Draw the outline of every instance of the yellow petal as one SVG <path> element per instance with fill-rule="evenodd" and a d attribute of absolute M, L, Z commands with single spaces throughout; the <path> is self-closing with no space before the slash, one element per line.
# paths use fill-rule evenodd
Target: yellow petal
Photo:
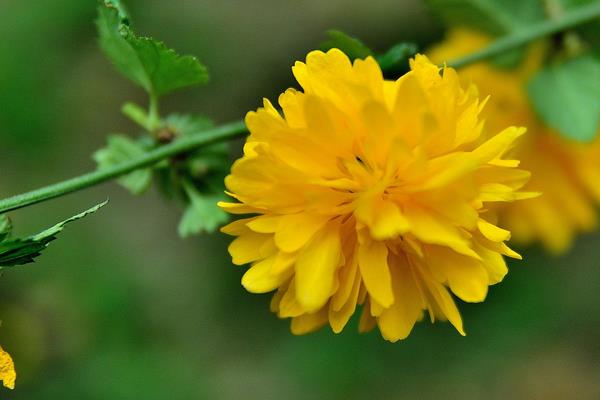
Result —
<path fill-rule="evenodd" d="M 408 221 L 404 215 L 401 212 L 397 205 L 390 201 L 382 200 L 373 204 L 376 207 L 374 219 L 371 226 L 371 233 L 376 240 L 383 240 L 393 238 L 408 231 L 410 226 Z"/>
<path fill-rule="evenodd" d="M 416 283 L 410 267 L 403 255 L 391 257 L 391 265 L 392 280 L 395 302 L 390 308 L 384 310 L 377 320 L 382 336 L 387 340 L 394 342 L 404 339 L 409 335 L 415 323 L 422 317 L 424 305 L 424 300 Z"/>
<path fill-rule="evenodd" d="M 305 314 L 292 318 L 291 327 L 291 332 L 296 335 L 301 335 L 313 332 L 319 329 L 327 323 L 327 318 L 328 316 L 326 307 L 314 313 L 310 314 Z"/>
<path fill-rule="evenodd" d="M 305 245 L 313 236 L 318 231 L 327 223 L 327 217 L 303 213 L 292 214 L 281 217 L 280 226 L 275 233 L 275 242 L 278 248 L 289 253 L 295 252 Z"/>
<path fill-rule="evenodd" d="M 478 222 L 478 227 L 481 233 L 488 239 L 495 242 L 500 242 L 509 240 L 511 236 L 510 232 L 488 222 L 480 218 Z"/>
<path fill-rule="evenodd" d="M 250 232 L 238 237 L 229 245 L 228 250 L 232 258 L 232 262 L 237 265 L 242 265 L 263 258 L 261 252 L 261 248 L 266 242 L 272 238 L 272 235 Z"/>
<path fill-rule="evenodd" d="M 282 272 L 288 269 L 296 260 L 297 256 L 296 254 L 281 252 L 281 251 L 277 253 L 272 269 L 273 273 L 277 274 Z"/>
<path fill-rule="evenodd" d="M 500 253 L 490 250 L 480 245 L 476 241 L 476 250 L 482 258 L 482 264 L 486 270 L 488 274 L 489 278 L 489 284 L 492 285 L 502 281 L 505 276 L 508 272 L 508 268 L 504 259 Z"/>
<path fill-rule="evenodd" d="M 280 222 L 281 216 L 277 215 L 263 215 L 252 219 L 252 220 L 247 223 L 247 227 L 253 231 L 259 233 L 272 233 L 276 232 Z"/>
<path fill-rule="evenodd" d="M 341 256 L 341 243 L 337 226 L 326 226 L 319 234 L 315 236 L 307 246 L 300 252 L 296 262 L 296 272 L 295 276 L 297 300 L 308 313 L 314 312 L 321 308 L 328 300 L 331 294 L 335 278 L 335 271 L 340 264 Z"/>
<path fill-rule="evenodd" d="M 356 250 L 354 250 L 352 256 L 347 260 L 345 264 L 339 271 L 339 278 L 340 284 L 338 289 L 332 297 L 330 306 L 332 310 L 339 311 L 346 303 L 351 294 L 356 280 L 360 281 L 360 275 L 358 269 L 358 260 Z"/>
<path fill-rule="evenodd" d="M 469 247 L 469 242 L 462 237 L 460 230 L 456 228 L 443 219 L 441 215 L 436 215 L 432 212 L 428 212 L 420 207 L 415 206 L 405 208 L 405 214 L 410 224 L 412 233 L 419 239 L 426 243 L 442 245 L 447 246 L 460 253 L 477 259 L 480 257 Z"/>
<path fill-rule="evenodd" d="M 408 190 L 416 192 L 434 189 L 451 183 L 467 173 L 474 170 L 478 165 L 477 160 L 466 153 L 460 152 L 450 154 L 436 158 L 428 162 L 426 169 L 421 176 L 414 177 L 418 181 L 408 186 Z"/>
<path fill-rule="evenodd" d="M 16 378 L 16 374 L 13 361 L 10 355 L 6 352 L 0 346 L 0 379 L 3 383 L 4 386 L 10 389 L 14 389 L 15 385 Z"/>
<path fill-rule="evenodd" d="M 305 312 L 301 305 L 297 302 L 296 297 L 296 289 L 295 280 L 296 279 L 292 278 L 279 304 L 279 308 L 278 315 L 281 318 L 295 317 L 305 313 Z"/>
<path fill-rule="evenodd" d="M 473 153 L 481 162 L 488 162 L 502 157 L 506 151 L 510 149 L 516 139 L 521 136 L 526 132 L 526 128 L 520 127 L 518 128 L 514 126 L 507 128 L 490 139 L 477 148 Z"/>
<path fill-rule="evenodd" d="M 359 333 L 365 333 L 371 331 L 376 325 L 376 319 L 372 316 L 369 311 L 369 305 L 367 301 L 363 307 L 361 315 L 359 322 Z"/>
<path fill-rule="evenodd" d="M 370 241 L 359 246 L 358 255 L 358 262 L 362 278 L 369 294 L 382 306 L 385 308 L 389 307 L 394 301 L 394 297 L 392 292 L 391 277 L 387 260 L 388 250 L 384 242 Z"/>
<path fill-rule="evenodd" d="M 422 277 L 422 281 L 424 284 L 426 289 L 435 303 L 433 306 L 438 309 L 442 314 L 457 330 L 460 334 L 464 336 L 466 335 L 463 328 L 462 319 L 454 301 L 448 292 L 448 290 L 441 284 L 435 281 L 432 276 L 429 276 L 421 271 Z"/>
<path fill-rule="evenodd" d="M 239 219 L 228 224 L 224 226 L 220 229 L 223 233 L 234 236 L 240 236 L 246 233 L 250 232 L 250 230 L 247 226 L 247 223 L 253 220 L 255 218 L 246 218 L 244 219 Z"/>
<path fill-rule="evenodd" d="M 276 289 L 286 280 L 290 277 L 293 272 L 291 268 L 287 269 L 275 275 L 272 271 L 272 267 L 275 261 L 276 256 L 271 256 L 271 257 L 256 263 L 242 276 L 242 284 L 249 292 L 256 293 L 266 293 Z"/>
<path fill-rule="evenodd" d="M 240 203 L 233 203 L 220 201 L 216 204 L 224 210 L 232 214 L 244 214 L 255 213 L 260 211 L 260 209 L 253 207 Z"/>
<path fill-rule="evenodd" d="M 356 275 L 352 282 L 353 283 L 351 291 L 344 304 L 339 309 L 335 310 L 331 304 L 329 308 L 329 319 L 330 325 L 335 333 L 340 333 L 354 313 L 356 309 L 361 283 L 360 276 L 357 269 L 356 271 Z"/>
<path fill-rule="evenodd" d="M 483 266 L 481 260 L 477 260 L 457 253 L 448 248 L 436 246 L 429 246 L 425 254 L 427 262 L 431 270 L 440 282 L 447 282 L 451 289 L 458 297 L 467 302 L 480 302 L 484 300 L 487 294 L 489 282 L 489 278 L 486 270 Z"/>

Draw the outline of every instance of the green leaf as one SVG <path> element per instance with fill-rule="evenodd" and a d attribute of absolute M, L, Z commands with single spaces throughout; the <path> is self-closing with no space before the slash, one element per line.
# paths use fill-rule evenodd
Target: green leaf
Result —
<path fill-rule="evenodd" d="M 523 29 L 533 22 L 540 21 L 545 18 L 544 9 L 540 1 L 507 0 L 425 0 L 435 14 L 439 15 L 448 26 L 468 26 L 495 35 L 501 35 Z"/>
<path fill-rule="evenodd" d="M 206 178 L 209 173 L 217 171 L 221 171 L 225 173 L 220 175 L 225 176 L 230 167 L 229 156 L 229 147 L 227 143 L 223 142 L 203 147 L 191 153 L 187 161 L 187 167 L 189 175 L 195 179 Z M 209 119 L 201 116 L 172 114 L 165 119 L 165 126 L 176 134 L 181 136 L 202 135 L 203 131 L 213 127 L 214 123 Z M 224 191 L 222 183 L 217 191 Z"/>
<path fill-rule="evenodd" d="M 107 146 L 95 152 L 93 157 L 97 164 L 99 169 L 106 169 L 138 157 L 145 154 L 147 150 L 139 143 L 123 135 L 109 135 Z M 134 171 L 118 179 L 118 182 L 132 193 L 138 195 L 143 193 L 150 185 L 152 181 L 152 170 L 149 168 L 142 168 Z"/>
<path fill-rule="evenodd" d="M 538 72 L 528 84 L 528 92 L 532 103 L 539 116 L 551 127 L 555 129 L 563 136 L 580 141 L 590 141 L 595 138 L 599 130 L 600 114 L 600 59 L 589 54 L 560 63 L 553 64 Z"/>
<path fill-rule="evenodd" d="M 400 43 L 393 46 L 385 53 L 376 57 L 377 60 L 382 70 L 391 73 L 400 72 L 406 70 L 408 66 L 408 59 L 415 55 L 418 50 L 417 44 L 412 43 Z"/>
<path fill-rule="evenodd" d="M 173 131 L 176 135 L 187 136 L 201 133 L 203 131 L 214 127 L 214 122 L 208 118 L 201 116 L 191 115 L 171 114 L 165 118 L 164 123 L 165 127 Z"/>
<path fill-rule="evenodd" d="M 193 56 L 181 56 L 161 42 L 147 37 L 136 36 L 131 29 L 125 12 L 119 2 L 114 0 L 104 0 L 98 7 L 97 25 L 100 45 L 107 56 L 119 71 L 128 78 L 145 89 L 148 93 L 158 96 L 166 94 L 180 88 L 208 82 L 208 73 L 206 67 Z"/>
<path fill-rule="evenodd" d="M 4 239 L 0 244 L 0 268 L 26 264 L 34 261 L 48 245 L 51 242 L 56 239 L 56 235 L 62 231 L 65 225 L 95 212 L 102 207 L 107 204 L 108 200 L 55 225 L 35 235 L 22 239 Z"/>
<path fill-rule="evenodd" d="M 10 236 L 12 229 L 12 225 L 10 220 L 5 214 L 1 214 L 0 217 L 0 242 L 4 241 L 6 238 Z"/>
<path fill-rule="evenodd" d="M 323 51 L 326 51 L 333 48 L 337 48 L 343 52 L 352 60 L 359 59 L 363 59 L 369 56 L 373 56 L 374 54 L 372 50 L 359 40 L 350 36 L 343 32 L 338 30 L 330 30 L 326 32 L 328 39 L 321 44 L 320 47 Z"/>
<path fill-rule="evenodd" d="M 178 232 L 180 236 L 184 238 L 194 234 L 205 232 L 211 233 L 228 220 L 228 214 L 226 213 L 217 206 L 218 201 L 224 200 L 225 196 L 222 194 L 209 193 L 205 194 L 200 193 L 191 183 L 185 182 L 184 189 L 189 198 L 190 203 L 183 216 L 178 227 Z"/>

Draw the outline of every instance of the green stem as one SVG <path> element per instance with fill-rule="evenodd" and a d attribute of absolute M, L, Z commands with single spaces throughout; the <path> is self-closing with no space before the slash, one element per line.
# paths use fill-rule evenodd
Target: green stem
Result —
<path fill-rule="evenodd" d="M 160 123 L 160 119 L 158 105 L 158 96 L 152 92 L 151 92 L 149 96 L 148 126 L 147 130 L 153 134 L 159 127 Z"/>
<path fill-rule="evenodd" d="M 532 25 L 526 29 L 521 30 L 507 36 L 498 39 L 486 47 L 478 51 L 460 58 L 448 62 L 447 65 L 454 68 L 459 68 L 480 61 L 485 60 L 504 52 L 519 47 L 539 38 L 556 33 L 600 17 L 600 2 L 593 3 L 573 10 L 566 13 L 558 19 L 548 20 Z"/>
<path fill-rule="evenodd" d="M 138 169 L 151 166 L 164 159 L 183 153 L 217 142 L 238 137 L 247 132 L 244 122 L 238 121 L 227 124 L 189 136 L 183 137 L 178 140 L 149 152 L 140 157 L 113 167 L 92 172 L 26 193 L 14 196 L 0 201 L 0 214 L 28 206 L 96 185 L 121 176 Z"/>
<path fill-rule="evenodd" d="M 186 137 L 152 151 L 138 158 L 111 168 L 89 173 L 26 193 L 11 197 L 0 201 L 0 214 L 21 208 L 93 186 L 121 176 L 138 169 L 151 166 L 162 160 L 181 153 L 187 152 L 212 143 L 237 137 L 245 133 L 246 129 L 243 122 L 239 121 L 205 131 L 195 136 Z M 452 61 L 447 64 L 455 68 L 463 67 L 469 64 L 484 60 L 504 52 L 521 46 L 536 39 L 565 30 L 600 17 L 600 2 L 596 2 L 566 13 L 558 19 L 541 22 L 497 40 L 484 49 Z M 149 114 L 158 122 L 158 112 L 156 99 L 151 98 Z"/>

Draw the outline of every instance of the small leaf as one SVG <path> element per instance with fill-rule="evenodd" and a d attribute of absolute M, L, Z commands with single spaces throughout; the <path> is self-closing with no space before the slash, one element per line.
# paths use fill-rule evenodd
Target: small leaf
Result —
<path fill-rule="evenodd" d="M 12 229 L 12 225 L 10 219 L 4 214 L 0 214 L 0 242 L 4 241 L 6 238 L 10 236 Z"/>
<path fill-rule="evenodd" d="M 107 204 L 108 200 L 51 227 L 37 234 L 24 239 L 11 239 L 0 242 L 0 268 L 30 263 L 34 261 L 48 245 L 52 241 L 56 239 L 56 235 L 62 231 L 65 225 L 95 212 L 102 207 Z"/>
<path fill-rule="evenodd" d="M 166 94 L 180 88 L 208 82 L 208 73 L 206 67 L 193 56 L 181 56 L 161 42 L 147 37 L 137 37 L 130 28 L 126 14 L 118 1 L 112 0 L 105 0 L 98 6 L 98 18 L 96 22 L 99 34 L 100 45 L 107 56 L 121 73 L 131 80 L 144 88 L 148 93 L 158 96 Z"/>
<path fill-rule="evenodd" d="M 172 130 L 176 135 L 187 136 L 197 134 L 203 131 L 214 127 L 214 122 L 208 118 L 202 116 L 190 115 L 171 114 L 165 118 L 165 122 L 164 123 L 168 129 Z"/>
<path fill-rule="evenodd" d="M 107 146 L 95 152 L 93 157 L 97 164 L 99 169 L 106 169 L 138 157 L 146 153 L 146 149 L 139 143 L 123 135 L 109 135 Z M 132 193 L 138 195 L 143 193 L 150 185 L 152 181 L 152 170 L 148 168 L 136 170 L 120 178 L 118 182 Z"/>
<path fill-rule="evenodd" d="M 196 179 L 205 178 L 210 172 L 221 171 L 226 175 L 229 169 L 230 163 L 228 158 L 229 152 L 229 147 L 227 143 L 221 142 L 203 147 L 191 153 L 188 159 L 187 165 L 189 174 L 192 178 Z M 203 116 L 171 114 L 165 120 L 165 124 L 168 129 L 173 131 L 177 135 L 185 136 L 198 135 L 202 135 L 204 130 L 212 128 L 215 124 L 209 119 Z M 224 189 L 222 183 L 217 191 L 222 192 Z"/>
<path fill-rule="evenodd" d="M 415 55 L 418 49 L 417 45 L 413 43 L 400 43 L 393 46 L 383 54 L 376 57 L 379 64 L 382 70 L 389 73 L 402 72 L 408 68 L 408 59 Z"/>
<path fill-rule="evenodd" d="M 194 234 L 205 232 L 211 233 L 228 220 L 228 215 L 216 205 L 218 202 L 223 200 L 225 196 L 221 194 L 210 193 L 205 195 L 201 193 L 189 183 L 184 183 L 184 189 L 189 198 L 190 203 L 183 216 L 178 227 L 179 235 L 184 238 Z"/>
<path fill-rule="evenodd" d="M 338 30 L 330 30 L 326 32 L 328 39 L 321 44 L 320 48 L 324 51 L 334 48 L 338 49 L 345 53 L 351 60 L 359 59 L 363 59 L 369 56 L 373 56 L 372 50 L 359 40 L 350 36 L 343 32 Z"/>
<path fill-rule="evenodd" d="M 560 63 L 553 64 L 538 72 L 528 84 L 528 92 L 532 103 L 536 111 L 545 122 L 565 137 L 581 141 L 590 141 L 595 138 L 599 130 L 600 114 L 600 59 L 588 54 Z"/>

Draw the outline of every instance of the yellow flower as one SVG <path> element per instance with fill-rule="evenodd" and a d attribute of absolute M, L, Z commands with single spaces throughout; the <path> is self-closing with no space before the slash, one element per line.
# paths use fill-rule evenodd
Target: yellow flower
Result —
<path fill-rule="evenodd" d="M 493 131 L 511 123 L 528 127 L 528 135 L 511 154 L 522 161 L 521 166 L 532 173 L 532 177 L 526 189 L 543 193 L 540 197 L 521 202 L 506 204 L 499 209 L 499 222 L 512 232 L 515 241 L 525 245 L 539 239 L 549 251 L 559 253 L 568 250 L 577 232 L 594 230 L 597 220 L 596 207 L 600 202 L 600 139 L 590 144 L 582 144 L 560 137 L 537 118 L 528 100 L 525 87 L 528 79 L 540 67 L 544 51 L 543 44 L 537 44 L 532 48 L 521 66 L 515 70 L 503 70 L 488 62 L 471 65 L 460 70 L 461 80 L 476 84 L 482 95 L 492 95 L 486 109 L 486 125 Z M 450 32 L 447 39 L 428 53 L 434 61 L 441 63 L 483 47 L 489 42 L 489 38 L 482 34 L 464 29 L 457 29 Z"/>
<path fill-rule="evenodd" d="M 0 379 L 5 387 L 12 389 L 15 387 L 16 374 L 13 361 L 10 355 L 6 352 L 0 346 Z"/>
<path fill-rule="evenodd" d="M 296 334 L 311 332 L 329 323 L 335 333 L 341 331 L 359 304 L 363 304 L 359 330 L 364 331 L 378 325 L 383 337 L 393 342 L 405 338 L 427 310 L 431 320 L 448 320 L 464 335 L 461 317 L 448 288 L 465 302 L 483 302 L 489 286 L 502 280 L 507 270 L 502 254 L 520 258 L 504 244 L 511 234 L 486 217 L 486 203 L 510 201 L 529 195 L 518 191 L 530 177 L 526 171 L 515 169 L 519 161 L 502 159 L 504 154 L 526 129 L 511 127 L 490 135 L 478 117 L 483 106 L 473 85 L 463 90 L 453 69 L 447 68 L 442 71 L 421 54 L 411 61 L 411 71 L 396 81 L 384 80 L 379 66 L 372 57 L 352 63 L 336 48 L 326 53 L 316 51 L 308 54 L 306 63 L 297 62 L 292 71 L 304 91 L 289 89 L 278 98 L 283 116 L 265 99 L 263 108 L 247 114 L 246 123 L 250 132 L 242 158 L 235 162 L 225 184 L 238 203 L 219 203 L 222 208 L 234 214 L 256 214 L 227 225 L 222 231 L 238 237 L 228 247 L 234 264 L 252 264 L 241 280 L 249 292 L 264 293 L 276 290 L 270 307 L 280 318 L 292 318 L 291 331 Z"/>

